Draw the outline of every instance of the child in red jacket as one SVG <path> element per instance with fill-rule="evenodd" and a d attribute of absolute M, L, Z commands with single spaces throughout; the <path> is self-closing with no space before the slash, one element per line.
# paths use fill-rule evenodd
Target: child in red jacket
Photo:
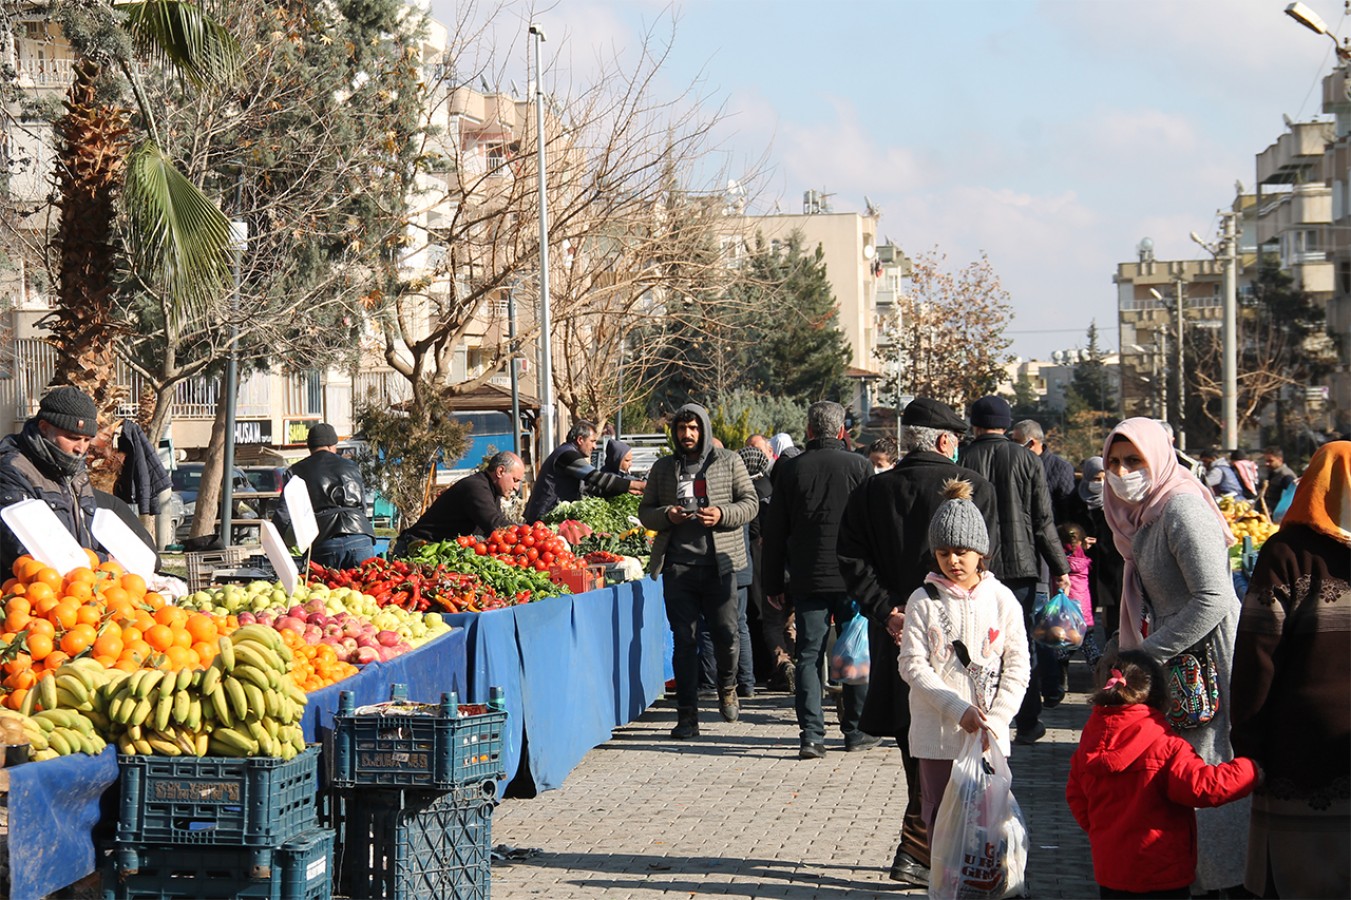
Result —
<path fill-rule="evenodd" d="M 1140 651 L 1122 651 L 1106 685 L 1092 697 L 1094 707 L 1072 761 L 1065 795 L 1073 815 L 1089 836 L 1096 878 L 1102 898 L 1188 898 L 1197 863 L 1197 829 L 1194 808 L 1217 806 L 1249 795 L 1258 784 L 1262 773 L 1255 762 L 1244 757 L 1216 765 L 1206 765 L 1194 749 L 1170 729 L 1164 714 L 1169 700 L 1166 676 L 1159 664 Z"/>

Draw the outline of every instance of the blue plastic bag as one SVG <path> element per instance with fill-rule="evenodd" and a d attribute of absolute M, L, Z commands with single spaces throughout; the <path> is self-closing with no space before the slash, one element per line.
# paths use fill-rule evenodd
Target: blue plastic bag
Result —
<path fill-rule="evenodd" d="M 840 684 L 855 685 L 867 684 L 870 676 L 870 654 L 867 621 L 855 608 L 853 616 L 840 628 L 838 636 L 831 649 L 829 671 L 830 679 Z"/>
<path fill-rule="evenodd" d="M 1077 602 L 1062 592 L 1058 592 L 1039 608 L 1034 610 L 1033 639 L 1040 644 L 1054 650 L 1072 650 L 1081 646 L 1087 626 Z"/>
<path fill-rule="evenodd" d="M 1273 522 L 1279 523 L 1290 506 L 1297 488 L 1297 482 L 1292 482 L 1285 487 L 1279 499 L 1275 509 L 1271 511 L 1271 518 Z"/>

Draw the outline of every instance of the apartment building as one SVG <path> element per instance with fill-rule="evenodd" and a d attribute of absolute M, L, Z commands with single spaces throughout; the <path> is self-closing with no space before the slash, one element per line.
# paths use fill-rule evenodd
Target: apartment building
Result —
<path fill-rule="evenodd" d="M 1322 180 L 1329 186 L 1331 197 L 1330 221 L 1324 247 L 1331 269 L 1331 293 L 1326 306 L 1328 327 L 1338 345 L 1339 359 L 1337 368 L 1329 378 L 1329 406 L 1334 425 L 1342 433 L 1351 430 L 1351 75 L 1345 63 L 1324 78 L 1322 84 L 1323 112 L 1334 116 L 1333 135 L 1323 148 L 1321 171 Z"/>

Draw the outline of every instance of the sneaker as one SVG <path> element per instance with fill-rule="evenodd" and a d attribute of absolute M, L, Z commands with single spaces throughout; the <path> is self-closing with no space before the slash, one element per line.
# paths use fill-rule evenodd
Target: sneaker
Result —
<path fill-rule="evenodd" d="M 861 735 L 859 738 L 852 741 L 846 738 L 845 745 L 846 752 L 858 752 L 870 750 L 880 745 L 883 738 L 869 735 Z"/>
<path fill-rule="evenodd" d="M 1017 729 L 1017 733 L 1013 739 L 1013 743 L 1026 746 L 1033 744 L 1046 734 L 1046 726 L 1038 720 L 1030 727 Z"/>
<path fill-rule="evenodd" d="M 826 746 L 822 743 L 805 742 L 801 744 L 798 757 L 801 760 L 811 760 L 823 758 L 826 754 Z"/>
<path fill-rule="evenodd" d="M 890 880 L 919 887 L 929 887 L 929 868 L 921 864 L 905 851 L 898 849 L 888 875 Z"/>
<path fill-rule="evenodd" d="M 720 713 L 724 721 L 731 723 L 736 722 L 739 718 L 739 705 L 736 689 L 730 689 L 721 694 L 720 707 Z"/>

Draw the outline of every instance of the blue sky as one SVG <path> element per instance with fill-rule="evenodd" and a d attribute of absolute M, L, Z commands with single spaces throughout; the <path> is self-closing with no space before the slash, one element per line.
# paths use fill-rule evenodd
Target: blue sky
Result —
<path fill-rule="evenodd" d="M 767 165 L 756 200 L 762 210 L 799 211 L 803 189 L 825 189 L 837 211 L 862 211 L 865 195 L 884 211 L 880 231 L 912 255 L 938 248 L 955 268 L 986 253 L 1012 297 L 1014 352 L 1028 358 L 1083 344 L 1088 323 L 1096 319 L 1106 346 L 1116 348 L 1114 266 L 1134 258 L 1137 241 L 1149 235 L 1160 259 L 1204 257 L 1187 233 L 1215 236 L 1216 210 L 1232 203 L 1235 179 L 1252 188 L 1256 156 L 1284 131 L 1282 113 L 1301 121 L 1320 115 L 1321 79 L 1333 65 L 1332 44 L 1282 14 L 1288 0 L 896 0 L 772 0 L 561 0 L 532 12 L 548 31 L 544 57 L 559 82 L 584 81 L 598 54 L 631 54 L 647 26 L 673 39 L 663 77 L 672 97 L 697 78 L 702 93 L 726 104 L 718 136 L 729 172 L 763 158 Z M 526 84 L 523 36 L 532 6 L 505 3 L 494 27 L 505 74 Z M 1340 35 L 1348 32 L 1338 0 L 1305 0 Z M 453 0 L 431 0 L 438 19 L 453 19 Z"/>

